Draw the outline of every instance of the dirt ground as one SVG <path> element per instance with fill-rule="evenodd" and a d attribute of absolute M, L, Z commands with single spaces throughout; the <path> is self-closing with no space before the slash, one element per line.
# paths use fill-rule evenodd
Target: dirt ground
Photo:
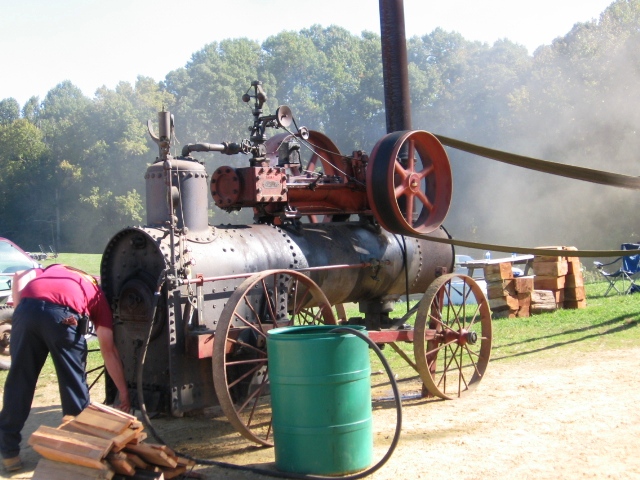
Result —
<path fill-rule="evenodd" d="M 621 479 L 640 478 L 640 347 L 633 349 L 579 353 L 564 351 L 560 348 L 545 356 L 529 355 L 516 361 L 491 361 L 486 377 L 470 396 L 454 401 L 411 399 L 403 401 L 403 427 L 399 445 L 389 462 L 369 478 L 376 479 L 543 479 L 604 478 Z M 274 470 L 273 449 L 252 447 L 230 429 L 224 418 L 199 417 L 154 420 L 155 427 L 170 445 L 198 457 Z M 39 390 L 24 435 L 22 456 L 25 462 L 25 470 L 10 477 L 14 479 L 31 479 L 39 457 L 26 443 L 29 434 L 42 424 L 52 426 L 60 425 L 61 415 L 56 385 Z M 374 402 L 375 456 L 380 459 L 389 444 L 395 424 L 395 412 L 391 402 Z M 208 478 L 235 480 L 269 478 L 255 473 L 198 465 L 195 470 Z M 418 384 L 404 383 L 405 391 L 417 391 Z"/>

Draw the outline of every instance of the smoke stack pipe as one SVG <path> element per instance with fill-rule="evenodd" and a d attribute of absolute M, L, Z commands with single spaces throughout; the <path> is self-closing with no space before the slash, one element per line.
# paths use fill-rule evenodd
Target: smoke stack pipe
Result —
<path fill-rule="evenodd" d="M 404 130 L 412 130 L 408 74 L 406 41 L 404 15 L 403 0 L 379 0 L 380 12 L 381 38 L 384 90 L 387 133 Z"/>

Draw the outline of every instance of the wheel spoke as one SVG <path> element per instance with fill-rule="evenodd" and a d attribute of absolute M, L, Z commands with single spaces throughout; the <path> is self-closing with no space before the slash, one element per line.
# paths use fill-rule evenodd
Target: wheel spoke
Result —
<path fill-rule="evenodd" d="M 433 204 L 425 194 L 425 193 L 421 191 L 416 191 L 415 195 L 423 206 L 425 208 L 430 212 L 434 211 L 435 206 Z"/>

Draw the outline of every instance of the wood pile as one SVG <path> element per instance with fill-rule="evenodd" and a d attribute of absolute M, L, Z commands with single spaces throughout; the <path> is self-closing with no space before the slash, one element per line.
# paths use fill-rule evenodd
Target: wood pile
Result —
<path fill-rule="evenodd" d="M 505 318 L 528 317 L 532 314 L 554 311 L 559 308 L 568 308 L 573 309 L 586 307 L 586 297 L 580 261 L 578 257 L 567 257 L 562 255 L 562 251 L 576 251 L 576 247 L 540 247 L 547 249 L 555 249 L 559 251 L 559 256 L 535 256 L 532 263 L 534 276 L 514 277 L 512 270 L 512 263 L 508 261 L 484 265 L 484 276 L 487 283 L 487 295 L 493 318 Z"/>
<path fill-rule="evenodd" d="M 535 256 L 532 264 L 532 268 L 535 274 L 534 281 L 535 290 L 541 292 L 551 292 L 549 293 L 538 293 L 534 299 L 532 296 L 532 313 L 540 313 L 562 308 L 574 309 L 586 307 L 586 297 L 580 261 L 578 257 L 567 257 L 560 254 L 564 251 L 576 251 L 576 247 L 541 247 L 547 249 L 557 249 L 560 255 L 556 256 Z M 551 307 L 555 302 L 555 308 Z"/>
<path fill-rule="evenodd" d="M 39 461 L 32 480 L 105 480 L 124 478 L 135 480 L 150 479 L 159 480 L 176 478 L 195 465 L 193 461 L 178 456 L 167 446 L 142 442 L 146 437 L 142 424 L 133 416 L 101 404 L 93 403 L 75 417 L 69 416 L 63 418 L 63 423 L 57 428 L 41 426 L 29 437 L 29 444 L 44 458 Z"/>
<path fill-rule="evenodd" d="M 505 318 L 528 317 L 530 313 L 531 297 L 531 292 L 533 289 L 533 277 L 524 277 L 514 278 L 512 268 L 512 262 L 501 262 L 499 263 L 489 264 L 484 267 L 484 276 L 487 283 L 487 296 L 489 300 L 489 304 L 494 318 Z"/>

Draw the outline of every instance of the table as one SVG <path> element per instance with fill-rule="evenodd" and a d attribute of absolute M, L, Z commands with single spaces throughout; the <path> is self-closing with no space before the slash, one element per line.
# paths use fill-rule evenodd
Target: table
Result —
<path fill-rule="evenodd" d="M 509 262 L 513 264 L 525 264 L 524 275 L 528 275 L 534 255 L 528 254 L 530 255 L 519 255 L 494 259 L 476 260 L 457 264 L 468 269 L 468 276 L 473 277 L 474 270 L 477 268 L 483 268 L 488 265 Z"/>

